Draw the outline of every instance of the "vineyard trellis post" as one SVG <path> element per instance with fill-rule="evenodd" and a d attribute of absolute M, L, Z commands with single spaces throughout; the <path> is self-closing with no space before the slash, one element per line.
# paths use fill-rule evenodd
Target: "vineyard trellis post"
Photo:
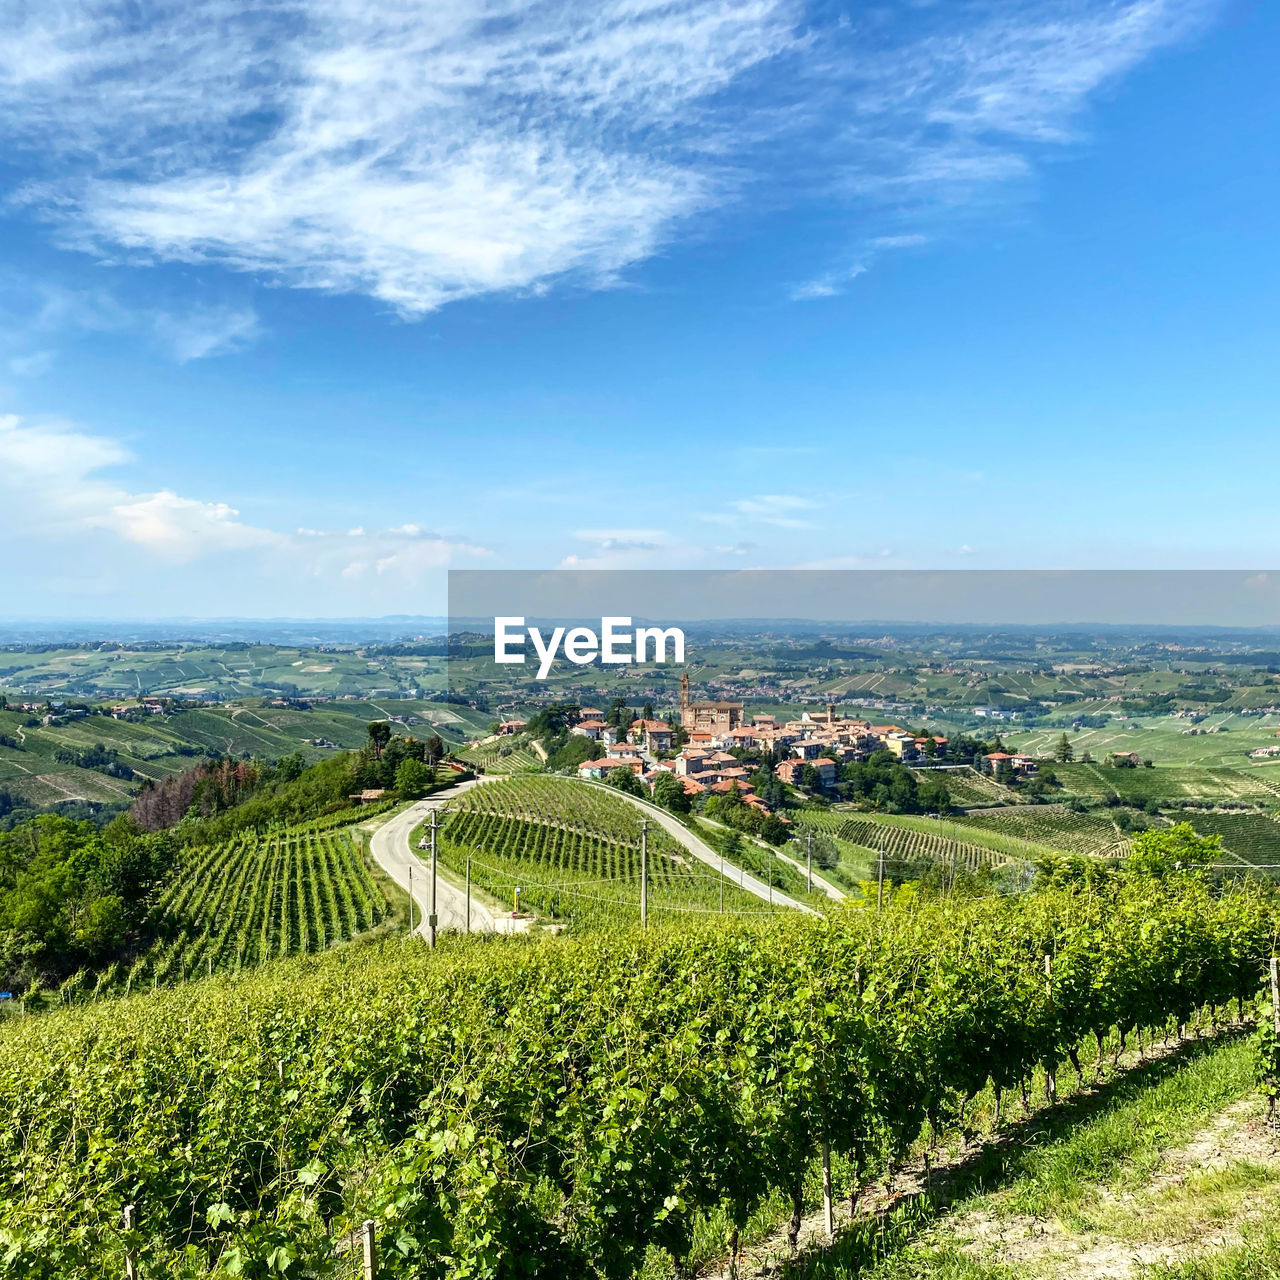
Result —
<path fill-rule="evenodd" d="M 825 1227 L 828 1238 L 833 1238 L 835 1229 L 834 1214 L 834 1203 L 829 1142 L 824 1139 L 821 1149 Z"/>
<path fill-rule="evenodd" d="M 640 825 L 640 922 L 642 929 L 647 929 L 647 820 L 642 819 Z"/>
<path fill-rule="evenodd" d="M 409 900 L 408 907 L 408 931 L 411 937 L 413 933 L 413 865 L 411 861 L 408 866 L 408 896 Z"/>
<path fill-rule="evenodd" d="M 375 1222 L 371 1219 L 365 1219 L 362 1224 L 361 1232 L 362 1242 L 362 1280 L 376 1280 L 377 1274 Z"/>
<path fill-rule="evenodd" d="M 137 1263 L 131 1242 L 126 1241 L 125 1248 L 125 1280 L 137 1280 Z M 124 1229 L 126 1233 L 132 1232 L 134 1224 L 135 1207 L 132 1203 L 124 1206 L 122 1217 Z"/>
<path fill-rule="evenodd" d="M 1052 981 L 1052 955 L 1045 952 L 1043 959 L 1046 997 L 1051 1006 L 1053 1002 Z M 1045 1085 L 1047 1100 L 1051 1103 L 1056 1102 L 1056 1073 L 1053 1067 L 1046 1065 L 1046 1078 Z"/>
<path fill-rule="evenodd" d="M 1270 960 L 1269 969 L 1273 1022 L 1276 1036 L 1280 1038 L 1280 960 L 1273 956 Z"/>
<path fill-rule="evenodd" d="M 807 833 L 807 853 L 806 857 L 807 891 L 811 894 L 813 890 L 812 849 L 813 833 L 811 831 Z"/>
<path fill-rule="evenodd" d="M 882 848 L 878 852 L 877 889 L 877 912 L 881 911 L 883 907 L 884 875 L 884 852 Z"/>
<path fill-rule="evenodd" d="M 469 934 L 471 931 L 471 856 L 469 853 L 466 858 L 466 875 L 465 873 L 466 887 L 465 920 L 465 933 Z"/>
<path fill-rule="evenodd" d="M 429 936 L 430 946 L 434 948 L 437 942 L 437 926 L 438 922 L 437 907 L 437 842 L 436 838 L 437 824 L 437 811 L 432 808 L 430 816 L 431 891 L 430 896 L 430 913 L 428 919 Z"/>

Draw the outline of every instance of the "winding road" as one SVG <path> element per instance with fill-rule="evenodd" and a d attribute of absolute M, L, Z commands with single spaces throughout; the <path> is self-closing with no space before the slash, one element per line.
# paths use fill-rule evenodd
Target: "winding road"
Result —
<path fill-rule="evenodd" d="M 410 846 L 412 832 L 431 813 L 486 780 L 482 778 L 457 783 L 405 808 L 372 833 L 369 852 L 396 884 L 408 893 L 411 867 L 415 908 L 416 933 L 428 936 L 427 914 L 430 902 L 430 861 Z M 580 780 L 575 785 L 600 786 L 612 796 L 629 802 L 680 844 L 688 853 L 724 876 L 729 883 L 773 906 L 793 909 L 816 915 L 814 909 L 773 888 L 725 859 L 671 814 L 657 806 L 614 788 Z M 466 893 L 441 876 L 437 876 L 437 929 L 463 931 L 466 926 Z M 522 932 L 531 922 L 495 913 L 472 896 L 470 926 L 472 932 Z"/>
<path fill-rule="evenodd" d="M 598 787 L 640 809 L 696 858 L 722 874 L 726 880 L 771 905 L 790 908 L 814 915 L 820 914 L 812 908 L 790 897 L 723 859 L 720 855 L 669 812 L 645 800 L 601 783 L 582 781 L 579 785 Z"/>
<path fill-rule="evenodd" d="M 399 812 L 373 833 L 370 842 L 371 855 L 397 885 L 408 892 L 412 867 L 412 895 L 415 906 L 416 933 L 429 936 L 428 912 L 430 907 L 431 877 L 429 857 L 421 857 L 410 845 L 411 832 L 431 813 L 480 783 L 478 779 L 471 779 L 439 791 Z M 436 886 L 438 929 L 464 931 L 466 927 L 466 893 L 438 874 Z M 496 915 L 473 895 L 471 902 L 470 927 L 472 932 L 515 932 L 528 925 L 504 915 Z"/>

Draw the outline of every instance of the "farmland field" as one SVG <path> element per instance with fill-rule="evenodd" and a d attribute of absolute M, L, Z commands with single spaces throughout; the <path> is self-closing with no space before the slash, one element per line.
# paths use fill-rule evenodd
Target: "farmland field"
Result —
<path fill-rule="evenodd" d="M 1274 816 L 1262 813 L 1207 812 L 1188 810 L 1174 816 L 1179 819 L 1189 821 L 1199 834 L 1221 836 L 1225 862 L 1240 861 L 1256 865 L 1280 866 L 1280 821 Z"/>
<path fill-rule="evenodd" d="M 953 821 L 962 826 L 1009 836 L 1080 854 L 1096 854 L 1106 850 L 1113 856 L 1122 856 L 1127 841 L 1115 823 L 1105 816 L 1105 812 L 1076 813 L 1060 805 L 1025 805 L 971 812 Z"/>
<path fill-rule="evenodd" d="M 553 939 L 452 940 L 433 952 L 415 940 L 280 961 L 276 967 L 25 1019 L 0 1027 L 0 1178 L 11 1190 L 0 1207 L 0 1228 L 12 1274 L 59 1280 L 123 1273 L 124 1248 L 136 1250 L 144 1276 L 269 1275 L 283 1256 L 298 1276 L 322 1274 L 362 1220 L 375 1222 L 386 1280 L 504 1273 L 518 1264 L 533 1274 L 628 1280 L 657 1254 L 668 1274 L 699 1246 L 723 1253 L 763 1205 L 802 1215 L 816 1206 L 814 1172 L 826 1142 L 835 1194 L 846 1201 L 929 1147 L 929 1132 L 960 1146 L 964 1126 L 1017 1151 L 1020 1120 L 993 1104 L 1022 1084 L 1046 1085 L 1042 1063 L 1067 1065 L 1070 1056 L 1120 1049 L 1114 1027 L 1140 1028 L 1150 1046 L 1202 1011 L 1255 993 L 1276 919 L 1256 895 L 1218 897 L 1190 879 L 1153 896 L 1146 885 L 1120 881 L 1109 887 L 1103 912 L 1093 892 L 1044 889 L 1024 898 L 887 905 L 882 915 L 853 910 L 819 922 L 801 918 Z M 1094 1146 L 1103 1170 L 1161 1130 L 1126 1113 Z M 1200 1099 L 1247 1087 L 1238 1053 L 1220 1090 L 1201 1077 Z M 1057 1114 L 1085 1124 L 1091 1099 L 1085 1094 Z M 121 1233 L 123 1204 L 135 1205 L 132 1234 Z M 1164 1122 L 1176 1128 L 1194 1109 L 1183 1105 Z"/>
<path fill-rule="evenodd" d="M 359 843 L 340 826 L 355 815 L 338 815 L 338 821 L 264 836 L 244 836 L 216 846 L 190 849 L 151 911 L 147 928 L 157 940 L 131 965 L 118 964 L 100 974 L 76 974 L 62 989 L 67 998 L 178 982 L 215 972 L 235 972 L 289 955 L 318 952 L 373 928 L 386 916 L 386 903 L 367 870 Z"/>
<path fill-rule="evenodd" d="M 470 854 L 474 882 L 501 900 L 510 901 L 519 885 L 522 902 L 542 915 L 578 923 L 634 920 L 638 914 L 640 872 L 639 813 L 632 805 L 600 788 L 555 778 L 528 776 L 479 786 L 451 805 L 438 845 L 441 858 L 455 874 L 463 873 Z M 725 911 L 757 915 L 769 907 L 731 884 L 691 856 L 665 832 L 651 824 L 648 838 L 650 911 L 656 915 L 695 916 L 718 912 L 723 898 Z"/>

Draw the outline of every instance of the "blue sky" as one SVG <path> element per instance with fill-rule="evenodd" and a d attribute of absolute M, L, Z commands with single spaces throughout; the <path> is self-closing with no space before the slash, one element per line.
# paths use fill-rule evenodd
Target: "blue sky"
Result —
<path fill-rule="evenodd" d="M 305 0 L 117 5 L 95 0 L 0 1 L 7 38 L 0 50 L 0 524 L 7 551 L 0 577 L 9 616 L 336 615 L 439 612 L 447 567 L 1256 567 L 1276 564 L 1275 478 L 1279 459 L 1276 235 L 1280 13 L 1252 0 L 1082 0 L 804 5 L 783 0 L 625 0 L 588 4 Z"/>

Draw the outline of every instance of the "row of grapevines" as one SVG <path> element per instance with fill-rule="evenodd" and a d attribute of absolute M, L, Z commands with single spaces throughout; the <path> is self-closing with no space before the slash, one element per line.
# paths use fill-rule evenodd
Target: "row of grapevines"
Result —
<path fill-rule="evenodd" d="M 0 1258 L 10 1273 L 41 1280 L 121 1273 L 121 1206 L 138 1205 L 134 1243 L 147 1276 L 322 1276 L 336 1265 L 333 1250 L 365 1216 L 378 1221 L 387 1277 L 632 1276 L 650 1244 L 683 1256 L 700 1216 L 716 1210 L 741 1226 L 765 1194 L 782 1187 L 801 1203 L 805 1170 L 824 1143 L 850 1186 L 871 1177 L 988 1082 L 1003 1090 L 1079 1052 L 1094 1036 L 1187 1023 L 1200 1009 L 1253 995 L 1276 922 L 1274 903 L 1253 889 L 1216 894 L 1194 878 L 1118 878 L 1090 889 L 1050 888 L 1019 898 L 846 912 L 826 921 L 792 915 L 765 924 L 590 934 L 574 939 L 449 940 L 434 952 L 402 941 L 285 962 L 278 970 L 54 1014 L 0 1031 L 0 1183 Z"/>
<path fill-rule="evenodd" d="M 235 971 L 297 952 L 315 952 L 375 927 L 386 915 L 386 903 L 371 878 L 360 850 L 349 835 L 331 827 L 288 829 L 260 837 L 239 837 L 221 845 L 192 847 L 152 909 L 146 930 L 155 941 L 129 965 L 117 964 L 97 975 L 82 971 L 65 984 L 61 993 L 66 1001 L 175 983 L 214 972 Z"/>

